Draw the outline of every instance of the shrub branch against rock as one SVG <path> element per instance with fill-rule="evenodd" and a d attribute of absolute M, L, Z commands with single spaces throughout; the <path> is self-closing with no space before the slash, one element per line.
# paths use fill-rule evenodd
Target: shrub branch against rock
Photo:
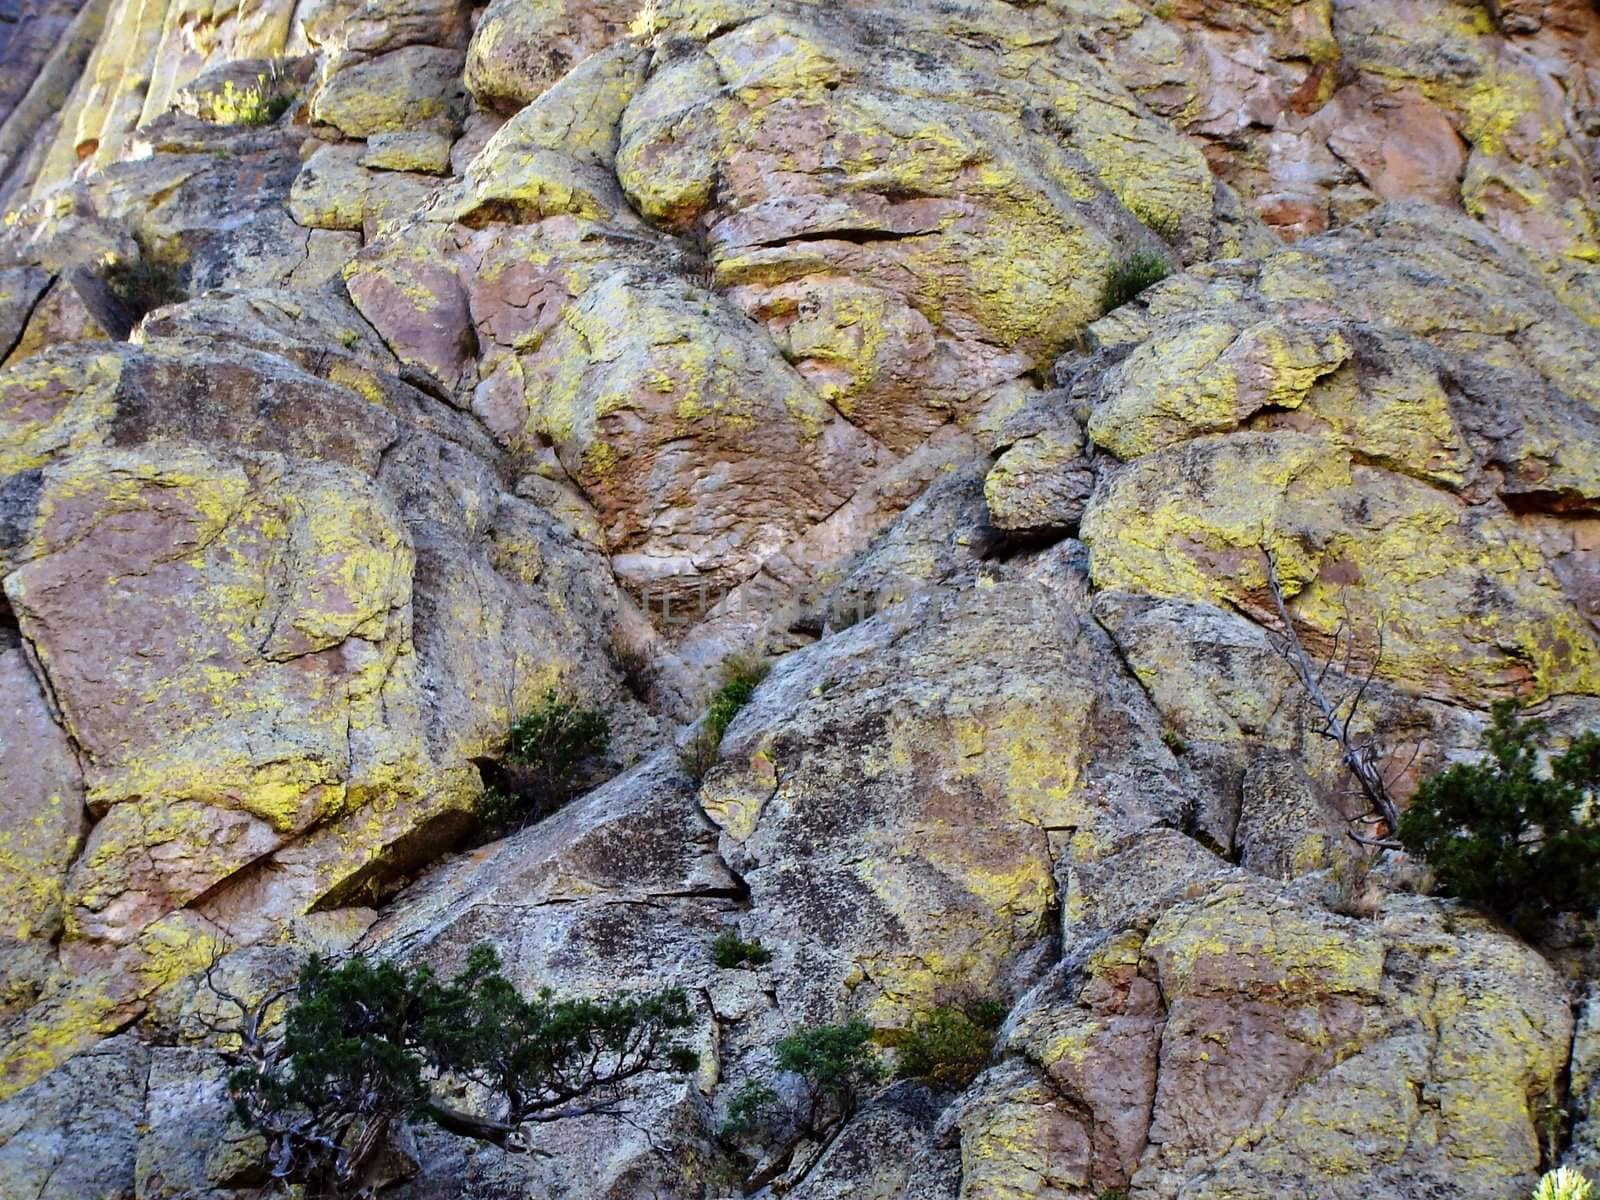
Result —
<path fill-rule="evenodd" d="M 714 693 L 699 727 L 679 752 L 680 763 L 687 774 L 695 780 L 702 780 L 716 761 L 722 739 L 733 719 L 749 700 L 770 669 L 770 664 L 753 654 L 737 654 L 725 659 L 720 670 L 721 683 Z"/>
<path fill-rule="evenodd" d="M 773 1070 L 770 1076 L 748 1079 L 730 1101 L 721 1133 L 726 1142 L 767 1149 L 761 1166 L 744 1183 L 746 1195 L 757 1192 L 790 1167 L 802 1143 L 825 1146 L 830 1136 L 843 1127 L 886 1076 L 884 1065 L 873 1045 L 873 1029 L 860 1017 L 844 1023 L 808 1027 L 778 1041 L 773 1048 Z"/>
<path fill-rule="evenodd" d="M 357 956 L 341 963 L 313 957 L 294 984 L 251 1007 L 228 995 L 241 1012 L 239 1063 L 228 1084 L 241 1123 L 265 1138 L 265 1165 L 274 1182 L 305 1187 L 307 1196 L 344 1196 L 359 1191 L 396 1126 L 411 1120 L 429 1120 L 452 1133 L 516 1151 L 537 1152 L 528 1132 L 531 1126 L 582 1116 L 622 1112 L 619 1085 L 649 1071 L 694 1069 L 697 1057 L 678 1039 L 693 1021 L 685 994 L 678 988 L 650 996 L 587 1000 L 558 999 L 548 990 L 525 996 L 503 975 L 492 947 L 474 946 L 461 973 L 444 983 L 425 965 L 409 966 Z M 481 1108 L 461 1109 L 439 1099 L 440 1084 L 475 1085 L 472 1094 L 484 1097 Z M 263 1033 L 274 1005 L 293 997 L 275 1037 Z"/>
<path fill-rule="evenodd" d="M 991 1000 L 963 1006 L 942 1006 L 916 1015 L 896 1046 L 895 1075 L 900 1078 L 915 1079 L 939 1090 L 960 1091 L 966 1088 L 987 1065 L 993 1052 L 996 1033 L 1005 1016 L 1005 1007 Z"/>
<path fill-rule="evenodd" d="M 588 769 L 606 754 L 610 743 L 610 720 L 607 714 L 555 689 L 548 689 L 535 706 L 511 725 L 504 762 L 480 762 L 486 785 L 477 809 L 483 831 L 490 837 L 500 837 L 557 810 L 581 790 Z"/>
<path fill-rule="evenodd" d="M 1539 740 L 1547 730 L 1541 721 L 1520 719 L 1515 702 L 1496 704 L 1491 725 L 1484 737 L 1486 760 L 1473 764 L 1457 764 L 1424 780 L 1399 824 L 1399 839 L 1408 852 L 1427 860 L 1443 893 L 1475 902 L 1524 932 L 1536 932 L 1549 918 L 1562 913 L 1593 914 L 1600 901 L 1600 825 L 1594 808 L 1600 799 L 1600 735 L 1590 731 L 1577 737 L 1563 754 L 1550 758 L 1547 774 L 1541 772 Z"/>

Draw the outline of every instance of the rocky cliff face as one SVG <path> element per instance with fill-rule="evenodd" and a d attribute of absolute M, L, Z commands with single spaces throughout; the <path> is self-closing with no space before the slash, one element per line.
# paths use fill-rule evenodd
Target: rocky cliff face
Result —
<path fill-rule="evenodd" d="M 640 1085 L 630 1119 L 553 1126 L 531 1159 L 421 1131 L 400 1197 L 729 1195 L 731 1168 L 714 1135 L 730 1096 L 796 1025 L 860 1014 L 885 1035 L 954 994 L 994 996 L 1009 1010 L 991 1066 L 959 1097 L 896 1084 L 777 1182 L 786 1194 L 935 1200 L 1521 1197 L 1554 1158 L 1600 1161 L 1588 1105 L 1597 1043 L 1576 953 L 1541 955 L 1467 908 L 1376 884 L 1359 905 L 1330 904 L 1362 803 L 1273 641 L 1270 553 L 1296 629 L 1344 697 L 1372 675 L 1358 711 L 1403 799 L 1423 774 L 1473 753 L 1491 701 L 1520 697 L 1565 737 L 1600 724 L 1600 16 L 1591 0 L 1315 0 L 806 3 L 799 0 L 268 0 L 256 6 L 70 0 L 0 8 L 0 578 L 0 1195 L 39 1200 L 253 1195 L 194 973 L 211 961 L 242 991 L 265 991 L 312 949 L 362 948 L 452 967 L 488 939 L 518 982 L 574 993 L 682 984 L 696 1001 L 699 1075 Z M 556 685 L 612 712 L 611 780 L 535 827 L 469 852 L 473 806 L 512 718 Z M 780 657 L 699 783 L 673 753 L 724 655 L 751 648 Z M 708 946 L 729 927 L 775 951 L 757 972 L 715 969 Z M 1139 258 L 1166 261 L 1173 275 L 1117 308 L 1116 281 Z"/>

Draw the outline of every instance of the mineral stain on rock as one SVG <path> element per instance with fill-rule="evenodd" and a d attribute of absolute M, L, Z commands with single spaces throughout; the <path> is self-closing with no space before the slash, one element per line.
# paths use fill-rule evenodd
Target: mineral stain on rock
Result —
<path fill-rule="evenodd" d="M 1600 10 L 1582 0 L 1139 0 L 648 0 L 271 0 L 255 5 L 26 0 L 0 10 L 0 1198 L 246 1200 L 264 1185 L 256 1143 L 232 1120 L 206 968 L 240 994 L 270 992 L 312 952 L 364 951 L 453 971 L 486 940 L 515 984 L 573 995 L 686 988 L 699 1070 L 628 1083 L 625 1123 L 600 1114 L 538 1128 L 538 1156 L 476 1149 L 419 1122 L 384 1168 L 384 1197 L 716 1198 L 751 1176 L 722 1130 L 732 1100 L 795 1028 L 862 1017 L 886 1059 L 922 1013 L 979 998 L 1005 1009 L 986 1067 L 957 1094 L 899 1081 L 767 1174 L 765 1195 L 919 1200 L 1264 1200 L 1282 1197 L 1520 1200 L 1556 1161 L 1596 1169 L 1594 962 L 1574 930 L 1538 947 L 1388 866 L 1347 895 L 1365 803 L 1285 658 L 1273 579 L 1298 637 L 1371 738 L 1402 805 L 1425 775 L 1474 755 L 1492 703 L 1517 698 L 1563 743 L 1600 724 Z M 612 736 L 592 788 L 540 822 L 480 847 L 478 807 L 516 719 L 553 692 L 606 712 Z M 753 651 L 774 665 L 691 771 L 686 747 L 728 655 Z M 770 957 L 727 970 L 711 948 L 729 930 Z M 125 312 L 133 283 L 161 304 Z"/>

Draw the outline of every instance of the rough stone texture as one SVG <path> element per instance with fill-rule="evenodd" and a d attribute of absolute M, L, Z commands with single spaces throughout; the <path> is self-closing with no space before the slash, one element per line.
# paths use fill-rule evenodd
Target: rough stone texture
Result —
<path fill-rule="evenodd" d="M 1077 383 L 1096 392 L 1089 436 L 1130 463 L 1105 474 L 1082 522 L 1097 586 L 1235 605 L 1269 622 L 1276 616 L 1265 593 L 1267 553 L 1273 554 L 1295 617 L 1314 644 L 1326 643 L 1347 615 L 1380 676 L 1472 705 L 1509 693 L 1540 701 L 1554 693 L 1600 692 L 1600 639 L 1558 564 L 1547 560 L 1522 514 L 1590 512 L 1600 460 L 1600 339 L 1551 294 L 1511 249 L 1470 223 L 1425 210 L 1402 208 L 1241 270 L 1198 271 L 1156 293 L 1138 332 L 1111 327 L 1107 338 L 1132 352 L 1096 380 Z M 1289 319 L 1298 329 L 1288 340 L 1271 323 Z"/>
<path fill-rule="evenodd" d="M 535 1 L 491 0 L 476 26 L 465 65 L 464 83 L 481 106 L 511 114 L 536 98 L 593 53 L 614 43 L 627 29 L 639 5 L 623 0 Z"/>
<path fill-rule="evenodd" d="M 1317 912 L 1292 893 L 1241 878 L 1169 908 L 1151 927 L 1112 935 L 1037 988 L 1006 1027 L 1007 1044 L 1025 1063 L 985 1077 L 962 1103 L 959 1120 L 964 1162 L 980 1167 L 975 1195 L 1096 1194 L 1099 1187 L 1129 1187 L 1138 1196 L 1261 1196 L 1296 1192 L 1310 1176 L 1326 1196 L 1412 1195 L 1437 1186 L 1468 1197 L 1521 1195 L 1540 1161 L 1536 1121 L 1557 1080 L 1571 1018 L 1559 981 L 1539 955 L 1476 922 L 1450 929 L 1424 901 L 1391 899 L 1373 924 Z"/>
<path fill-rule="evenodd" d="M 692 998 L 700 1071 L 629 1088 L 630 1124 L 594 1118 L 539 1130 L 548 1158 L 475 1150 L 433 1128 L 404 1141 L 397 1200 L 723 1198 L 747 1169 L 715 1134 L 733 1096 L 799 1024 L 863 1015 L 885 1048 L 927 1006 L 989 996 L 1010 1009 L 987 1069 L 959 1096 L 898 1083 L 780 1168 L 784 1195 L 912 1200 L 1263 1200 L 1282 1197 L 1520 1200 L 1549 1160 L 1595 1163 L 1595 1009 L 1576 937 L 1540 955 L 1456 904 L 1405 894 L 1409 866 L 1387 861 L 1348 894 L 1363 803 L 1277 649 L 1263 550 L 1275 553 L 1296 627 L 1385 771 L 1402 803 L 1428 771 L 1474 756 L 1492 699 L 1534 703 L 1555 745 L 1600 722 L 1600 352 L 1595 183 L 1600 13 L 1578 0 L 852 2 L 323 0 L 1 4 L 0 289 L 0 696 L 0 1195 L 245 1198 L 260 1185 L 252 1143 L 228 1121 L 212 1024 L 230 1011 L 195 972 L 251 996 L 290 979 L 306 954 L 364 948 L 449 969 L 487 939 L 520 985 L 583 994 L 681 984 Z M 611 713 L 610 781 L 505 841 L 469 849 L 472 804 L 516 714 L 558 685 Z M 779 658 L 697 785 L 676 764 L 723 655 L 751 649 Z M 271 125 L 216 125 L 218 89 L 265 74 L 295 96 Z M 176 289 L 151 313 L 113 311 L 105 260 L 164 265 Z M 1107 314 L 1107 281 L 1135 253 L 1162 257 L 1173 276 Z M 718 970 L 708 948 L 727 929 L 774 951 L 760 970 Z M 1571 1111 L 1570 1146 L 1545 1144 L 1558 1106 Z"/>
<path fill-rule="evenodd" d="M 309 108 L 313 120 L 334 126 L 347 137 L 363 138 L 378 134 L 422 129 L 450 133 L 460 124 L 462 97 L 460 91 L 461 54 L 448 49 L 422 46 L 409 46 L 372 58 L 363 58 L 349 64 L 337 56 L 328 64 L 329 78 L 319 86 Z"/>
<path fill-rule="evenodd" d="M 79 1200 L 87 1195 L 112 1200 L 135 1200 L 134 1163 L 138 1138 L 137 1125 L 144 1111 L 150 1052 L 135 1036 L 126 1033 L 100 1043 L 24 1093 L 0 1104 L 0 1184 L 7 1194 L 46 1200 Z"/>

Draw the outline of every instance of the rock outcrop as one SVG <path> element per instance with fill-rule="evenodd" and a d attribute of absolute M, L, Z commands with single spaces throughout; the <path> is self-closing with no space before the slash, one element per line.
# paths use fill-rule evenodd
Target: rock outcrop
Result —
<path fill-rule="evenodd" d="M 474 1149 L 428 1127 L 397 1148 L 389 1196 L 724 1197 L 751 1166 L 719 1132 L 731 1099 L 794 1028 L 859 1015 L 887 1048 L 930 1007 L 987 998 L 1008 1011 L 986 1070 L 957 1095 L 902 1080 L 771 1172 L 773 1194 L 926 1200 L 1522 1197 L 1557 1158 L 1595 1165 L 1595 999 L 1576 943 L 1535 949 L 1388 861 L 1350 896 L 1363 802 L 1282 654 L 1279 602 L 1403 804 L 1426 773 L 1473 755 L 1493 701 L 1529 704 L 1558 743 L 1600 723 L 1600 14 L 1584 0 L 1321 0 L 813 3 L 806 0 L 320 0 L 249 7 L 55 0 L 0 9 L 0 977 L 0 1196 L 243 1199 L 262 1185 L 255 1143 L 230 1118 L 207 966 L 241 995 L 280 986 L 310 952 L 372 952 L 453 969 L 488 940 L 517 984 L 578 994 L 683 986 L 693 1001 L 698 1072 L 630 1084 L 627 1123 L 596 1115 L 540 1129 L 538 1157 Z M 537 825 L 478 847 L 476 806 L 517 716 L 553 688 L 607 710 L 613 731 L 601 783 Z M 678 759 L 722 657 L 743 650 L 776 661 L 698 779 Z M 756 970 L 714 967 L 710 944 L 729 929 L 773 951 Z"/>

